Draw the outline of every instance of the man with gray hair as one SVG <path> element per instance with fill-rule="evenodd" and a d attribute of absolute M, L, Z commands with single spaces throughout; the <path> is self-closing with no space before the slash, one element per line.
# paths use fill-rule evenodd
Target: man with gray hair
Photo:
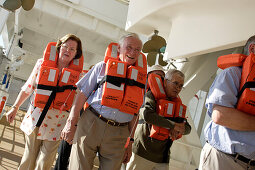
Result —
<path fill-rule="evenodd" d="M 244 67 L 230 67 L 223 70 L 215 79 L 209 90 L 205 106 L 207 107 L 207 112 L 212 119 L 207 125 L 204 131 L 207 143 L 205 144 L 201 153 L 199 170 L 206 170 L 210 169 L 217 170 L 229 170 L 236 169 L 240 170 L 249 169 L 255 169 L 255 110 L 251 111 L 249 114 L 239 109 L 238 105 L 240 98 L 238 96 L 242 76 L 246 82 L 248 77 L 243 77 Z M 248 56 L 251 54 L 252 57 L 255 52 L 255 36 L 251 36 L 248 40 L 243 50 L 243 54 Z M 255 69 L 251 67 L 251 71 L 247 74 L 254 80 L 254 73 Z M 255 95 L 252 94 L 253 100 Z M 254 65 L 254 62 L 250 65 Z"/>
<path fill-rule="evenodd" d="M 191 127 L 185 118 L 180 119 L 178 120 L 182 120 L 178 123 L 173 119 L 168 119 L 163 117 L 159 114 L 157 109 L 160 99 L 156 99 L 156 96 L 152 90 L 148 90 L 145 96 L 145 101 L 144 105 L 140 110 L 139 118 L 139 122 L 136 129 L 134 141 L 132 149 L 133 153 L 129 163 L 127 165 L 127 170 L 139 170 L 143 169 L 150 170 L 158 169 L 163 170 L 169 170 L 170 148 L 174 139 L 176 139 L 181 135 L 186 135 L 190 133 Z M 178 95 L 183 88 L 184 80 L 184 75 L 181 71 L 177 70 L 169 70 L 166 74 L 163 82 L 163 86 L 166 96 L 165 100 L 170 101 L 174 101 L 178 100 Z M 169 130 L 170 133 L 166 137 L 166 139 L 158 139 L 151 136 L 151 130 L 153 125 Z M 151 74 L 151 76 L 157 76 L 152 74 Z M 168 110 L 167 108 L 163 110 Z M 161 78 L 161 76 L 158 77 Z"/>
<path fill-rule="evenodd" d="M 118 56 L 119 60 L 112 60 L 113 64 L 108 67 L 108 61 L 107 64 L 103 61 L 96 64 L 76 85 L 80 91 L 77 96 L 72 108 L 64 130 L 62 132 L 62 138 L 71 144 L 74 136 L 74 139 L 70 159 L 69 169 L 91 170 L 93 167 L 94 159 L 98 152 L 99 160 L 99 169 L 114 170 L 119 170 L 122 162 L 127 163 L 131 157 L 132 151 L 132 147 L 131 143 L 124 147 L 129 136 L 133 138 L 132 128 L 136 129 L 136 113 L 128 114 L 122 111 L 118 108 L 115 108 L 102 104 L 103 99 L 103 95 L 108 90 L 114 88 L 118 89 L 117 85 L 113 87 L 113 85 L 105 86 L 98 83 L 107 75 L 108 75 L 109 69 L 117 69 L 116 72 L 120 71 L 119 69 L 119 65 L 125 67 L 125 65 L 135 67 L 140 56 L 142 47 L 142 43 L 137 34 L 131 33 L 121 38 L 117 47 Z M 86 101 L 90 105 L 79 118 L 80 112 Z M 146 79 L 146 70 L 147 66 L 145 61 L 145 74 L 140 75 Z M 117 81 L 115 76 L 111 81 Z M 115 104 L 114 100 L 112 103 Z"/>

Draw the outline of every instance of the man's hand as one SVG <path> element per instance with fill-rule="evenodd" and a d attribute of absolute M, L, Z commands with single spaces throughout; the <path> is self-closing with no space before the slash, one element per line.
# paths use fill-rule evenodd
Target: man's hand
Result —
<path fill-rule="evenodd" d="M 17 108 L 12 108 L 11 110 L 6 113 L 6 118 L 9 123 L 12 123 L 15 117 L 18 110 Z"/>
<path fill-rule="evenodd" d="M 173 141 L 177 139 L 179 139 L 182 134 L 179 132 L 173 129 L 170 129 L 170 133 L 169 136 L 171 139 Z"/>
<path fill-rule="evenodd" d="M 123 163 L 125 164 L 129 162 L 132 155 L 132 145 L 133 141 L 132 143 L 131 141 L 126 149 L 125 154 L 124 152 Z"/>
<path fill-rule="evenodd" d="M 174 129 L 172 130 L 174 130 L 181 134 L 184 134 L 185 130 L 185 122 L 181 123 L 175 123 Z"/>
<path fill-rule="evenodd" d="M 63 130 L 62 129 L 61 135 L 61 139 L 62 139 L 69 143 L 70 144 L 72 144 L 76 129 L 77 129 L 77 125 L 76 124 L 72 124 L 70 120 L 67 120 Z"/>

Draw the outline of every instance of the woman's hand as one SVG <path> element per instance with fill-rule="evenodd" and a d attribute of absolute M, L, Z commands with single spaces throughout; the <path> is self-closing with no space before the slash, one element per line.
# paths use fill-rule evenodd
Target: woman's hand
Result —
<path fill-rule="evenodd" d="M 7 121 L 10 123 L 12 123 L 15 117 L 18 110 L 18 108 L 11 108 L 11 110 L 10 110 L 5 114 L 6 116 Z"/>
<path fill-rule="evenodd" d="M 70 144 L 74 143 L 73 142 L 73 139 L 75 134 L 76 128 L 77 130 L 77 124 L 75 123 L 71 123 L 73 122 L 68 119 L 66 122 L 66 123 L 61 133 L 61 139 L 62 139 L 69 143 Z"/>

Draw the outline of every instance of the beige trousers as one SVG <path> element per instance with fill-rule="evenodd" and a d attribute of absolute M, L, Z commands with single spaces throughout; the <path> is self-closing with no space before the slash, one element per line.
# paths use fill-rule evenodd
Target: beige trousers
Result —
<path fill-rule="evenodd" d="M 55 159 L 57 150 L 59 143 L 59 141 L 52 141 L 42 140 L 36 139 L 38 131 L 38 126 L 33 132 L 33 133 L 28 136 L 26 134 L 26 140 L 24 153 L 20 164 L 18 169 L 21 170 L 50 170 Z"/>
<path fill-rule="evenodd" d="M 201 151 L 200 160 L 199 170 L 255 170 L 255 167 L 247 167 L 249 166 L 245 163 L 239 160 L 235 160 L 237 161 L 235 162 L 234 158 L 224 153 L 219 151 L 210 145 L 211 144 L 206 143 Z"/>
<path fill-rule="evenodd" d="M 129 134 L 128 126 L 122 126 L 118 127 L 109 125 L 104 122 L 94 115 L 91 111 L 87 109 L 81 116 L 81 118 L 79 121 L 74 139 L 74 143 L 72 147 L 70 159 L 69 170 L 90 170 L 93 168 L 93 164 L 97 151 L 99 156 L 99 170 L 119 170 L 122 162 L 125 149 L 124 148 L 127 138 Z"/>
<path fill-rule="evenodd" d="M 138 155 L 134 153 L 133 152 L 130 160 L 126 167 L 126 170 L 169 170 L 169 164 L 167 163 L 156 163 L 143 158 Z"/>

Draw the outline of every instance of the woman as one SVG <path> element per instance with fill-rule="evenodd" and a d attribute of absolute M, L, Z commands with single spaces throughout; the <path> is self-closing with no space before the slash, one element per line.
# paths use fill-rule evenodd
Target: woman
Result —
<path fill-rule="evenodd" d="M 69 113 L 66 111 L 59 111 L 63 109 L 49 108 L 45 117 L 42 118 L 42 123 L 38 125 L 43 108 L 36 107 L 36 97 L 33 97 L 33 99 L 30 103 L 29 109 L 24 118 L 20 127 L 25 134 L 26 138 L 25 150 L 19 167 L 20 170 L 37 169 L 50 169 L 52 165 L 55 158 L 60 139 L 60 135 L 62 130 L 64 126 Z M 59 83 L 61 75 L 63 74 L 62 71 L 66 68 L 70 68 L 73 60 L 78 58 L 78 61 L 82 62 L 81 67 L 83 63 L 82 54 L 82 49 L 81 40 L 76 36 L 71 34 L 67 34 L 59 40 L 56 45 L 56 51 L 55 55 L 56 59 L 56 67 L 59 71 L 59 74 L 57 74 L 57 82 Z M 42 71 L 45 64 L 46 59 L 40 59 L 39 59 L 36 64 L 29 78 L 24 85 L 21 90 L 11 110 L 6 114 L 7 120 L 10 124 L 14 119 L 16 114 L 19 108 L 22 104 L 32 93 L 34 89 L 39 88 L 37 85 L 40 80 Z M 46 52 L 44 52 L 44 58 L 45 58 Z M 36 96 L 39 92 L 35 92 Z"/>

